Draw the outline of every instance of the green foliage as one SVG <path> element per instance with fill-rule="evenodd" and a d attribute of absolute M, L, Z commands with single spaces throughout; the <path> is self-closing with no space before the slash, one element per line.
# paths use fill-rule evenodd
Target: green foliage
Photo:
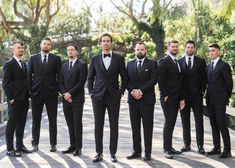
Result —
<path fill-rule="evenodd" d="M 40 25 L 34 24 L 32 25 L 25 25 L 25 29 L 21 31 L 15 32 L 14 34 L 17 39 L 25 44 L 26 47 L 27 45 L 26 53 L 28 53 L 28 56 L 36 53 L 40 52 L 40 43 L 43 38 L 47 35 L 48 29 L 48 25 Z"/>
<path fill-rule="evenodd" d="M 235 94 L 232 94 L 231 98 L 230 99 L 230 106 L 235 107 Z"/>

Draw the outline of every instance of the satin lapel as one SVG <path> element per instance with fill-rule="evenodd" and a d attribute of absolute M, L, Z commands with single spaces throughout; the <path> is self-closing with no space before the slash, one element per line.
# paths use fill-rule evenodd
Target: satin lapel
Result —
<path fill-rule="evenodd" d="M 98 61 L 100 65 L 100 67 L 102 70 L 102 71 L 106 73 L 105 65 L 104 65 L 102 57 L 102 56 L 101 52 L 98 56 Z"/>
<path fill-rule="evenodd" d="M 112 68 L 116 58 L 114 53 L 113 52 L 111 59 L 110 65 L 107 71 L 107 73 L 109 73 L 111 69 Z"/>

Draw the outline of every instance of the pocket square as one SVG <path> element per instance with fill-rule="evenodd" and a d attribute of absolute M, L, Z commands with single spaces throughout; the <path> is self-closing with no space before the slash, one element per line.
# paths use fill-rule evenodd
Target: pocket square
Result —
<path fill-rule="evenodd" d="M 148 69 L 145 69 L 145 71 L 148 71 Z"/>

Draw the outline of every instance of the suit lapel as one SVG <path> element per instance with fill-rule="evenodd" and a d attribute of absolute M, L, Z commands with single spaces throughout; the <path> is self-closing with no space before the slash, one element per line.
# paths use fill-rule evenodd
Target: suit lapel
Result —
<path fill-rule="evenodd" d="M 12 59 L 13 62 L 14 62 L 14 67 L 16 67 L 19 71 L 23 72 L 25 74 L 26 70 L 25 68 L 26 66 L 23 60 L 24 67 L 22 69 L 21 67 L 15 58 Z M 24 68 L 24 69 L 23 69 Z"/>
<path fill-rule="evenodd" d="M 102 54 L 100 53 L 98 56 L 98 61 L 102 70 L 102 71 L 106 73 L 106 69 L 102 58 Z"/>
<path fill-rule="evenodd" d="M 41 58 L 41 53 L 39 53 L 36 58 L 37 58 L 37 62 L 38 62 L 40 67 L 43 73 L 45 71 Z"/>
<path fill-rule="evenodd" d="M 67 70 L 69 75 L 69 79 L 70 78 L 72 74 L 78 65 L 79 62 L 78 59 L 77 59 L 72 68 L 69 72 L 69 70 Z M 66 66 L 68 66 L 67 69 L 69 68 L 69 64 Z"/>
<path fill-rule="evenodd" d="M 105 69 L 107 72 L 108 74 L 111 70 L 111 68 L 112 68 L 115 61 L 115 57 L 116 58 L 114 53 L 112 53 L 112 55 L 109 68 L 107 70 Z"/>

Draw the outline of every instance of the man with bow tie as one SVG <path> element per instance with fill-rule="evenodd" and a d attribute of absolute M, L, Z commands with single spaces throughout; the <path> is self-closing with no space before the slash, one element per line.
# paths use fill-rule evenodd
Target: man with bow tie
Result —
<path fill-rule="evenodd" d="M 84 87 L 86 80 L 88 71 L 87 66 L 87 64 L 77 59 L 77 50 L 78 50 L 77 46 L 73 43 L 69 43 L 67 46 L 67 54 L 69 58 L 69 61 L 63 64 L 61 68 L 60 75 L 60 89 L 63 96 L 63 109 L 67 125 L 68 125 L 70 141 L 70 145 L 68 149 L 64 151 L 61 152 L 65 154 L 68 153 L 73 153 L 73 156 L 77 156 L 81 155 L 82 141 L 82 125 L 83 107 L 85 100 L 85 96 Z"/>
<path fill-rule="evenodd" d="M 131 159 L 140 158 L 142 150 L 141 147 L 141 119 L 143 124 L 144 134 L 145 153 L 144 160 L 147 161 L 151 160 L 152 144 L 153 125 L 154 105 L 156 101 L 155 94 L 155 87 L 154 87 L 157 82 L 158 71 L 157 70 L 157 62 L 151 59 L 148 59 L 146 56 L 147 49 L 145 44 L 142 42 L 138 42 L 135 49 L 136 59 L 129 61 L 126 68 L 128 73 L 129 80 L 127 86 L 128 94 L 128 98 L 130 117 L 132 130 L 133 148 L 133 153 L 129 156 L 127 156 L 127 159 Z"/>
<path fill-rule="evenodd" d="M 111 51 L 112 43 L 112 37 L 109 33 L 104 33 L 100 39 L 100 43 L 102 48 L 102 52 L 92 57 L 88 73 L 88 88 L 92 101 L 93 108 L 95 120 L 95 137 L 96 149 L 97 155 L 94 157 L 93 162 L 100 162 L 103 158 L 103 132 L 105 112 L 107 108 L 109 118 L 110 130 L 110 153 L 112 162 L 117 162 L 116 154 L 118 141 L 118 123 L 119 117 L 120 101 L 121 97 L 124 93 L 127 80 L 127 73 L 125 67 L 124 57 L 121 56 Z M 119 74 L 121 77 L 121 86 L 119 86 Z"/>
<path fill-rule="evenodd" d="M 24 153 L 31 153 L 31 151 L 26 148 L 23 143 L 24 131 L 26 120 L 29 104 L 29 95 L 27 85 L 27 70 L 25 62 L 21 59 L 24 53 L 24 47 L 23 43 L 19 42 L 14 42 L 12 49 L 14 55 L 12 59 L 4 63 L 3 68 L 3 74 L 2 85 L 7 98 L 8 108 L 8 119 L 6 127 L 6 136 L 7 156 L 20 156 Z M 14 132 L 16 136 L 16 151 L 13 144 Z"/>
<path fill-rule="evenodd" d="M 209 54 L 211 62 L 207 67 L 206 72 L 207 70 L 207 81 L 208 85 L 207 89 L 206 100 L 210 122 L 212 129 L 213 144 L 214 146 L 212 150 L 206 153 L 210 155 L 220 154 L 218 158 L 226 158 L 231 157 L 231 145 L 229 131 L 227 127 L 226 116 L 226 106 L 229 102 L 229 98 L 231 97 L 233 87 L 233 83 L 231 69 L 228 63 L 224 62 L 220 57 L 220 47 L 218 44 L 214 43 L 209 45 Z M 221 153 L 220 133 L 223 139 L 224 147 L 222 154 Z"/>

